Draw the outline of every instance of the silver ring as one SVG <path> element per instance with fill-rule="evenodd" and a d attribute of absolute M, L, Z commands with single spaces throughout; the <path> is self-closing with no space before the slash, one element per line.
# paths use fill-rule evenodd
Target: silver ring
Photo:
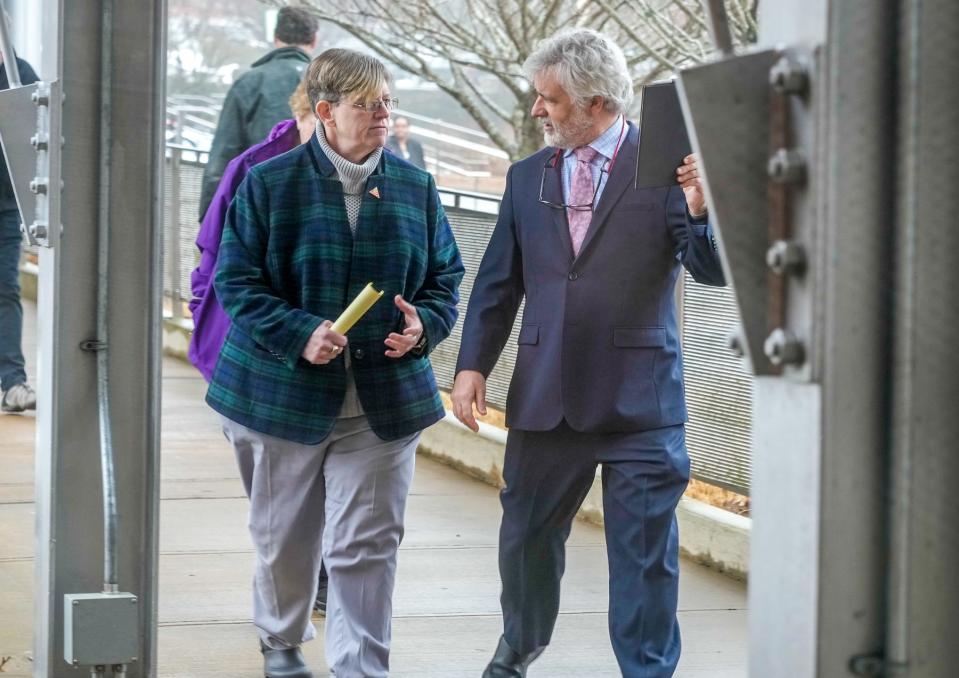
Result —
<path fill-rule="evenodd" d="M 333 346 L 331 350 L 332 355 L 336 355 L 341 351 L 341 347 L 337 346 Z"/>

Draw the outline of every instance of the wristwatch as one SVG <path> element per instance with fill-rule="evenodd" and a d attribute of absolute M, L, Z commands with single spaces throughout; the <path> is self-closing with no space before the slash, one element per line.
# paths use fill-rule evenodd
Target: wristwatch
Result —
<path fill-rule="evenodd" d="M 416 344 L 409 351 L 418 356 L 423 355 L 428 345 L 428 341 L 424 330 Z"/>

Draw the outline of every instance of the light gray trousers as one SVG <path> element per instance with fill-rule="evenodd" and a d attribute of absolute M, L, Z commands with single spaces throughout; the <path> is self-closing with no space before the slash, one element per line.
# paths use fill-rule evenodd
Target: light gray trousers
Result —
<path fill-rule="evenodd" d="M 261 434 L 223 417 L 224 433 L 234 447 L 250 505 L 249 527 L 256 552 L 254 587 L 254 622 L 264 645 L 278 649 L 299 645 L 316 637 L 310 618 L 321 554 L 329 575 L 325 644 L 327 662 L 338 678 L 375 678 L 388 675 L 392 606 L 397 550 L 404 533 L 403 523 L 407 496 L 412 479 L 419 433 L 394 441 L 383 441 L 372 432 L 365 416 L 339 419 L 330 435 L 317 445 L 305 445 Z"/>

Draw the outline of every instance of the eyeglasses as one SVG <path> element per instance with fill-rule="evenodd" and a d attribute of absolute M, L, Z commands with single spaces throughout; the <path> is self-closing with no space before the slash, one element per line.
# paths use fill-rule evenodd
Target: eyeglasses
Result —
<path fill-rule="evenodd" d="M 548 159 L 544 165 L 542 173 L 538 202 L 555 209 L 566 209 L 576 211 L 592 211 L 595 205 L 600 186 L 603 184 L 603 174 L 608 175 L 610 169 L 611 163 L 610 159 L 605 159 L 600 171 L 600 175 L 595 183 L 594 192 L 591 201 L 587 204 L 574 205 L 561 202 L 557 203 L 552 202 L 544 198 L 543 195 L 547 170 L 556 168 L 561 151 Z"/>
<path fill-rule="evenodd" d="M 399 104 L 399 100 L 395 98 L 384 98 L 369 102 L 353 103 L 349 104 L 353 107 L 364 110 L 368 113 L 376 113 L 384 108 L 388 111 L 392 111 Z"/>
<path fill-rule="evenodd" d="M 611 159 L 605 159 L 600 170 L 600 174 L 596 182 L 592 198 L 589 204 L 581 205 L 572 205 L 564 203 L 554 203 L 544 198 L 543 194 L 547 169 L 555 169 L 563 153 L 563 149 L 557 149 L 556 153 L 546 160 L 542 174 L 538 202 L 555 209 L 566 209 L 576 211 L 593 211 L 599 190 L 603 183 L 605 173 L 607 180 L 621 148 L 626 132 L 626 119 L 623 115 L 619 136 Z"/>

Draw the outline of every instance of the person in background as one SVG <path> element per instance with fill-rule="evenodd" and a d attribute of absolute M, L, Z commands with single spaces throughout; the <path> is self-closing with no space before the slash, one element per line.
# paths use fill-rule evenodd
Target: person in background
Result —
<path fill-rule="evenodd" d="M 251 69 L 239 77 L 230 88 L 225 99 L 202 179 L 199 218 L 202 221 L 228 163 L 246 149 L 265 138 L 276 124 L 291 117 L 287 101 L 301 80 L 317 43 L 318 20 L 304 8 L 282 7 L 278 12 L 274 38 L 275 49 L 253 63 Z"/>
<path fill-rule="evenodd" d="M 426 169 L 423 146 L 419 141 L 410 137 L 410 124 L 407 118 L 401 116 L 394 119 L 392 127 L 394 133 L 387 139 L 387 149 L 401 158 L 422 169 Z"/>
<path fill-rule="evenodd" d="M 19 269 L 22 237 L 20 228 L 21 218 L 16 200 L 10 175 L 4 159 L 0 153 L 0 389 L 2 393 L 0 408 L 4 413 L 19 413 L 36 408 L 36 394 L 27 382 L 22 344 L 23 313 L 20 298 Z M 22 86 L 37 82 L 38 78 L 32 67 L 23 59 L 15 58 Z M 7 90 L 10 85 L 2 54 L 0 54 L 0 90 Z"/>
<path fill-rule="evenodd" d="M 309 140 L 315 130 L 316 121 L 306 91 L 305 82 L 301 82 L 288 101 L 295 118 L 277 123 L 266 139 L 243 152 L 228 164 L 202 222 L 196 243 L 201 255 L 200 263 L 191 275 L 192 298 L 189 304 L 194 326 L 188 350 L 189 359 L 209 383 L 218 357 L 230 326 L 230 320 L 220 305 L 211 282 L 215 273 L 215 266 L 227 210 L 235 195 L 236 190 L 252 166 L 281 154 Z M 317 592 L 314 603 L 314 616 L 325 617 L 328 579 L 326 569 L 321 563 Z"/>
<path fill-rule="evenodd" d="M 268 677 L 311 677 L 299 646 L 316 636 L 310 620 L 311 594 L 321 555 L 329 573 L 328 613 L 325 630 L 327 663 L 338 678 L 378 678 L 388 676 L 393 592 L 398 548 L 404 533 L 404 514 L 421 430 L 445 416 L 427 353 L 450 335 L 457 316 L 458 287 L 465 272 L 432 176 L 384 151 L 392 99 L 389 73 L 378 59 L 349 50 L 325 50 L 309 66 L 306 82 L 312 108 L 320 122 L 309 142 L 251 168 L 228 211 L 217 262 L 214 288 L 232 323 L 208 388 L 206 402 L 221 414 L 225 434 L 233 445 L 250 505 L 249 530 L 257 553 L 253 615 Z M 330 326 L 370 280 L 386 294 L 343 336 Z"/>
<path fill-rule="evenodd" d="M 674 285 L 685 267 L 699 283 L 725 285 L 720 257 L 713 239 L 695 156 L 687 156 L 676 174 L 678 186 L 634 190 L 639 131 L 624 115 L 634 93 L 625 55 L 608 37 L 588 29 L 572 29 L 541 42 L 523 64 L 537 95 L 530 114 L 541 121 L 548 147 L 510 166 L 497 223 L 474 282 L 465 321 L 451 397 L 456 418 L 477 431 L 473 408 L 485 415 L 486 380 L 508 339 L 521 300 L 526 302 L 506 410 L 507 436 L 499 552 L 504 628 L 484 678 L 521 678 L 550 641 L 558 613 L 567 539 L 573 520 L 601 468 L 609 578 L 609 633 L 624 678 L 669 678 L 676 668 L 681 644 L 676 612 L 679 575 L 678 538 L 675 509 L 689 479 L 690 463 L 685 442 L 686 407 Z"/>

